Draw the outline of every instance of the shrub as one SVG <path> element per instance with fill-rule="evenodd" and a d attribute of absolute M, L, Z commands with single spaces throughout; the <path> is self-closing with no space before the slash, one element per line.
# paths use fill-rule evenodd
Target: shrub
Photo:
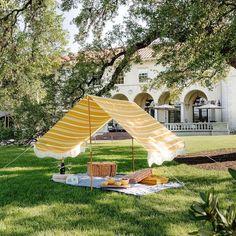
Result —
<path fill-rule="evenodd" d="M 0 127 L 0 142 L 2 142 L 6 141 L 10 139 L 14 139 L 15 138 L 14 129 L 12 128 L 8 128 Z"/>
<path fill-rule="evenodd" d="M 236 180 L 236 170 L 231 168 L 228 168 L 228 170 L 233 179 Z"/>
<path fill-rule="evenodd" d="M 190 233 L 191 235 L 208 236 L 218 235 L 227 236 L 236 236 L 236 209 L 234 205 L 229 206 L 227 210 L 223 210 L 220 208 L 218 198 L 212 188 L 209 192 L 205 193 L 200 193 L 200 195 L 202 202 L 194 202 L 190 209 L 190 214 L 192 215 L 194 220 L 202 221 L 205 222 L 204 227 L 199 230 L 195 232 Z"/>

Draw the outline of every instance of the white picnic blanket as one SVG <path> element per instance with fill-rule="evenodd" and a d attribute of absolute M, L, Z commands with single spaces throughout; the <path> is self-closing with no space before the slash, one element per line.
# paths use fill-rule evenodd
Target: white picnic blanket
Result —
<path fill-rule="evenodd" d="M 101 183 L 105 181 L 105 178 L 101 177 L 93 177 L 93 187 L 96 188 L 102 188 L 103 190 L 120 192 L 121 193 L 133 195 L 137 196 L 141 196 L 149 194 L 158 192 L 166 189 L 183 187 L 183 183 L 174 182 L 170 182 L 166 184 L 151 185 L 139 184 L 131 184 L 130 188 L 123 189 L 121 188 L 107 188 L 101 187 Z M 76 174 L 78 175 L 71 176 L 67 178 L 66 183 L 66 184 L 81 187 L 90 187 L 90 178 L 91 177 L 86 174 Z M 123 177 L 123 175 L 117 175 L 113 178 L 115 179 L 119 179 Z"/>

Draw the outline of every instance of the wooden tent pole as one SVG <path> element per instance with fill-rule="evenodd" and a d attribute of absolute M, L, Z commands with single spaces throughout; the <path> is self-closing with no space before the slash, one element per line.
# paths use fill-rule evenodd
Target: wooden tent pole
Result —
<path fill-rule="evenodd" d="M 91 123 L 91 118 L 90 105 L 90 101 L 89 96 L 87 97 L 88 103 L 88 113 L 89 129 L 89 133 L 90 149 L 90 188 L 92 192 L 93 188 L 93 174 L 92 161 L 93 157 L 92 148 L 92 138 Z"/>
<path fill-rule="evenodd" d="M 135 171 L 134 160 L 134 139 L 132 136 L 132 171 L 134 172 Z"/>

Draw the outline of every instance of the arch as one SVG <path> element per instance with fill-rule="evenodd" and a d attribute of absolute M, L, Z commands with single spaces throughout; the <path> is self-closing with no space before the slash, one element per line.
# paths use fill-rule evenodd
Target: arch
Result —
<path fill-rule="evenodd" d="M 137 94 L 134 100 L 134 102 L 142 108 L 153 117 L 155 117 L 155 111 L 153 107 L 152 106 L 156 105 L 154 104 L 154 100 L 152 96 L 148 93 L 144 92 L 141 93 Z"/>
<path fill-rule="evenodd" d="M 179 123 L 181 120 L 181 109 L 179 103 L 175 102 L 177 101 L 172 101 L 170 97 L 170 93 L 169 91 L 165 91 L 163 92 L 162 92 L 158 100 L 158 105 L 170 104 L 175 106 L 175 109 L 171 110 L 157 110 L 157 114 L 158 120 L 162 123 L 167 123 L 165 122 L 172 123 Z"/>
<path fill-rule="evenodd" d="M 123 100 L 128 101 L 129 100 L 127 96 L 123 94 L 119 93 L 117 94 L 115 94 L 112 98 L 112 99 Z"/>
<path fill-rule="evenodd" d="M 184 117 L 185 121 L 190 122 L 207 122 L 208 120 L 208 113 L 207 109 L 200 109 L 196 108 L 198 107 L 205 104 L 206 103 L 208 99 L 206 94 L 203 91 L 199 90 L 192 90 L 185 95 L 184 100 Z"/>
<path fill-rule="evenodd" d="M 203 91 L 199 90 L 193 90 L 189 92 L 185 95 L 184 99 L 184 103 L 187 105 L 193 105 L 193 104 L 197 97 L 203 98 L 207 100 L 208 99 L 207 96 Z"/>
<path fill-rule="evenodd" d="M 170 92 L 168 91 L 164 91 L 166 92 L 163 92 L 160 96 L 158 100 L 158 105 L 169 104 L 170 100 Z"/>
<path fill-rule="evenodd" d="M 137 94 L 135 98 L 134 97 L 134 102 L 138 105 L 144 109 L 146 106 L 150 106 L 154 101 L 153 97 L 148 93 L 144 92 Z"/>

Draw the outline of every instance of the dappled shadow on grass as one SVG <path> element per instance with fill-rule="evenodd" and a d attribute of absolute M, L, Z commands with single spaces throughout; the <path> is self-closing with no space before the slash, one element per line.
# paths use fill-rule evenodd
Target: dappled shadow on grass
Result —
<path fill-rule="evenodd" d="M 107 231 L 115 234 L 150 235 L 168 235 L 167 231 L 169 223 L 175 221 L 180 222 L 186 220 L 187 213 L 182 212 L 183 208 L 178 207 L 178 202 L 169 200 L 169 204 L 172 205 L 168 211 L 164 208 L 158 210 L 157 203 L 160 205 L 165 204 L 161 198 L 160 201 L 154 200 L 151 203 L 144 198 L 137 198 L 130 196 L 121 195 L 116 193 L 107 193 L 97 190 L 92 192 L 77 188 L 81 190 L 76 194 L 72 193 L 69 199 L 65 201 L 66 195 L 55 196 L 53 201 L 47 201 L 39 202 L 36 206 L 48 204 L 49 208 L 39 214 L 22 214 L 17 217 L 13 217 L 10 224 L 30 226 L 36 231 L 40 231 L 49 228 L 52 230 L 69 230 L 78 228 L 88 232 L 94 228 L 101 231 L 105 229 Z M 19 209 L 24 212 L 24 206 Z M 32 206 L 32 211 L 38 210 Z M 25 206 L 27 209 L 29 206 Z"/>
<path fill-rule="evenodd" d="M 96 188 L 92 193 L 89 188 L 83 188 L 68 186 L 50 181 L 50 168 L 43 171 L 38 170 L 31 172 L 24 170 L 19 176 L 10 178 L 0 183 L 1 187 L 5 190 L 0 192 L 0 206 L 3 208 L 17 209 L 23 213 L 19 215 L 12 215 L 8 213 L 5 215 L 1 215 L 2 219 L 10 220 L 7 224 L 13 224 L 8 227 L 13 227 L 12 233 L 7 234 L 4 230 L 4 235 L 26 235 L 35 232 L 45 231 L 45 229 L 67 231 L 74 229 L 90 232 L 93 228 L 102 232 L 104 229 L 112 234 L 155 235 L 155 232 L 161 235 L 167 235 L 166 230 L 168 227 L 168 221 L 164 222 L 165 217 L 171 218 L 171 215 L 156 210 L 153 212 L 153 208 L 143 203 L 142 208 L 140 208 L 142 201 L 145 201 L 145 198 L 138 198 L 115 193 L 106 192 Z M 24 212 L 24 208 L 30 208 L 33 212 L 35 207 L 39 207 L 46 204 L 48 208 L 43 214 L 35 216 Z M 18 229 L 14 227 L 25 225 L 24 233 L 17 233 Z"/>
<path fill-rule="evenodd" d="M 44 159 L 37 159 L 30 150 L 20 159 L 15 162 L 6 169 L 0 170 L 0 175 L 4 178 L 0 178 L 0 205 L 2 209 L 0 212 L 0 218 L 8 227 L 4 230 L 0 231 L 0 235 L 35 235 L 40 232 L 46 232 L 47 230 L 65 232 L 75 230 L 79 236 L 82 232 L 92 235 L 116 235 L 120 234 L 147 235 L 185 235 L 190 231 L 189 227 L 194 230 L 194 223 L 189 220 L 188 210 L 193 200 L 198 199 L 198 192 L 201 190 L 206 190 L 215 185 L 217 192 L 228 191 L 229 197 L 232 198 L 235 192 L 231 185 L 230 177 L 224 173 L 212 172 L 208 172 L 172 162 L 165 163 L 165 167 L 158 167 L 154 168 L 155 174 L 171 173 L 180 180 L 186 183 L 186 186 L 190 188 L 190 192 L 184 188 L 167 190 L 154 194 L 139 198 L 133 196 L 123 195 L 118 193 L 106 192 L 96 188 L 92 193 L 89 188 L 74 187 L 52 182 L 50 179 L 53 173 L 57 172 L 57 165 L 59 162 L 50 158 Z M 112 147 L 112 145 L 100 146 L 94 148 L 94 161 L 115 161 L 118 165 L 118 172 L 130 172 L 132 165 L 131 151 L 129 147 L 125 146 Z M 73 173 L 81 173 L 86 172 L 89 155 L 87 152 L 76 158 L 70 158 L 65 161 L 66 165 L 71 164 Z M 135 167 L 139 169 L 147 167 L 146 153 L 141 147 L 135 147 L 136 156 L 135 163 Z M 1 150 L 1 165 L 14 159 L 18 152 L 13 150 L 13 155 L 8 151 L 6 156 Z M 181 223 L 183 228 L 173 229 L 170 226 L 175 224 L 179 225 Z M 171 181 L 176 180 L 171 177 Z"/>
<path fill-rule="evenodd" d="M 108 194 L 104 192 L 96 189 L 91 194 L 89 188 L 81 188 L 73 187 L 52 182 L 51 179 L 52 173 L 52 169 L 48 168 L 43 169 L 11 171 L 0 172 L 4 177 L 2 180 L 0 177 L 0 184 L 4 191 L 1 191 L 2 198 L 0 200 L 0 205 L 3 206 L 12 202 L 20 202 L 27 206 L 36 201 L 31 202 L 31 198 L 27 198 L 30 196 L 33 196 L 34 200 L 37 199 L 37 201 L 44 201 L 53 200 L 54 202 L 57 200 L 61 201 L 62 195 L 70 203 L 70 198 L 69 196 L 72 192 L 89 194 L 89 196 L 86 196 L 85 202 L 94 199 L 89 197 L 97 196 L 97 193 L 101 194 Z M 183 172 L 181 173 L 174 173 L 175 177 L 185 183 L 187 187 L 189 187 L 192 192 L 198 193 L 199 189 L 203 186 L 211 186 L 211 187 L 219 185 L 219 183 L 225 185 L 230 185 L 231 177 L 218 177 L 217 175 L 207 176 L 201 175 L 197 176 L 190 173 L 187 174 Z M 13 194 L 17 193 L 13 198 L 9 197 L 9 193 Z M 175 179 L 169 176 L 171 181 L 176 181 Z M 173 167 L 164 167 L 173 172 L 168 169 Z M 234 188 L 232 188 L 232 192 L 235 192 Z"/>

